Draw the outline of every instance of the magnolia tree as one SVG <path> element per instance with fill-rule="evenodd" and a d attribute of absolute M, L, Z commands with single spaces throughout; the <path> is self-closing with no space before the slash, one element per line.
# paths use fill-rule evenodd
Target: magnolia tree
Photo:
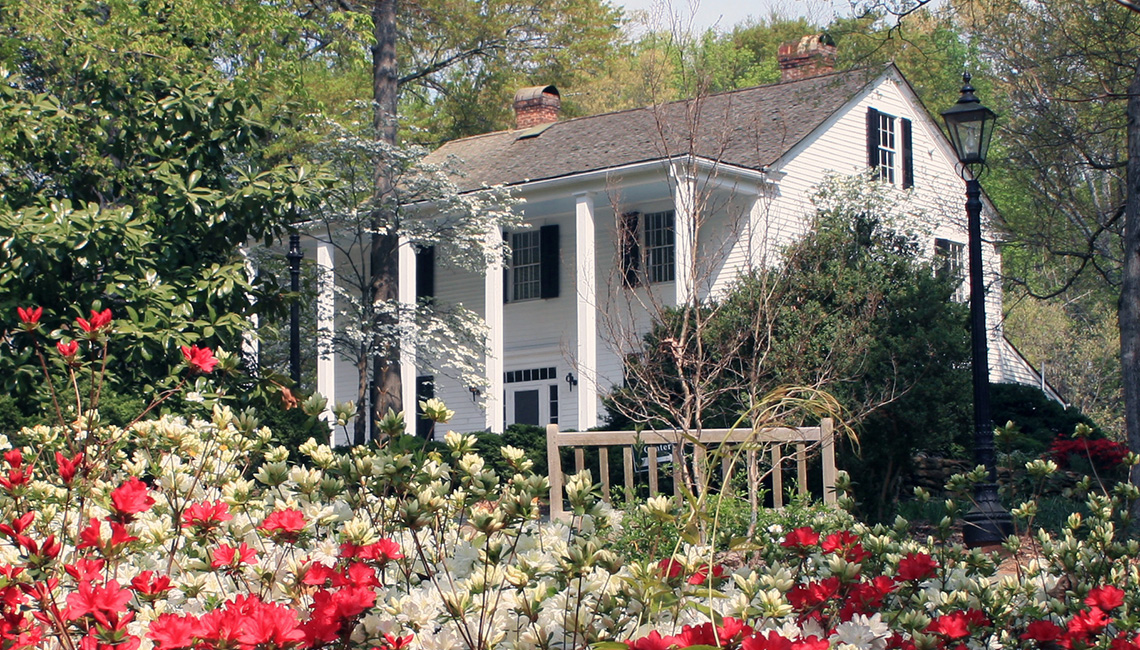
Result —
<path fill-rule="evenodd" d="M 807 526 L 774 525 L 728 553 L 666 537 L 668 525 L 686 526 L 694 512 L 669 498 L 655 498 L 641 507 L 651 535 L 660 542 L 647 557 L 624 556 L 613 543 L 623 519 L 603 502 L 587 471 L 569 478 L 567 521 L 542 521 L 538 505 L 550 484 L 535 474 L 521 449 L 501 449 L 511 476 L 498 476 L 474 450 L 475 437 L 448 432 L 444 450 L 430 453 L 395 438 L 340 453 L 310 440 L 294 460 L 250 414 L 236 415 L 219 401 L 195 415 L 141 419 L 125 428 L 102 425 L 90 397 L 77 394 L 75 411 L 59 411 L 61 424 L 14 431 L 0 462 L 0 643 L 4 647 L 78 650 L 212 650 L 533 648 L 795 650 L 934 650 L 995 648 L 1136 650 L 1140 594 L 1139 543 L 1119 538 L 1138 490 L 1124 482 L 1108 493 L 1089 490 L 1088 517 L 1073 516 L 1058 536 L 1043 532 L 1005 542 L 1018 559 L 1001 571 L 994 556 L 951 543 L 950 526 L 962 504 L 948 499 L 946 517 L 926 541 L 915 539 L 902 519 L 892 527 L 861 525 L 841 511 L 821 513 Z M 103 355 L 116 344 L 117 323 L 106 310 L 75 322 L 75 338 L 43 337 L 43 310 L 24 307 L 18 315 L 46 373 L 99 375 Z M 151 414 L 187 385 L 204 389 L 214 375 L 235 370 L 233 356 L 187 345 L 168 389 L 154 398 Z M 949 484 L 954 495 L 970 494 L 972 481 L 984 480 L 984 467 Z M 1057 468 L 1049 461 L 1028 463 L 1025 475 L 1042 482 Z M 1013 512 L 1032 528 L 1037 504 L 1031 499 Z M 445 421 L 448 409 L 436 402 L 423 404 L 430 418 Z"/>
<path fill-rule="evenodd" d="M 340 180 L 319 210 L 311 214 L 310 232 L 335 247 L 336 326 L 330 335 L 334 354 L 353 364 L 357 371 L 357 405 L 367 405 L 374 363 L 399 358 L 399 351 L 412 352 L 422 373 L 452 376 L 469 386 L 482 386 L 487 381 L 481 369 L 487 333 L 481 317 L 460 305 L 444 305 L 426 297 L 413 304 L 375 298 L 372 269 L 365 252 L 376 228 L 373 221 L 377 200 L 394 221 L 385 227 L 399 235 L 400 246 L 411 246 L 419 253 L 435 248 L 435 259 L 448 268 L 481 273 L 491 264 L 503 262 L 505 247 L 489 244 L 488 233 L 495 228 L 520 226 L 521 220 L 507 191 L 492 188 L 460 194 L 448 176 L 448 167 L 423 163 L 428 150 L 417 146 L 396 147 L 359 135 L 360 125 L 343 126 L 332 122 L 327 124 L 330 135 L 318 146 L 315 155 L 329 163 Z M 367 415 L 355 419 L 353 444 L 366 443 Z M 373 178 L 378 169 L 388 177 L 389 192 L 377 198 Z M 372 413 L 370 409 L 359 408 L 358 414 Z M 409 412 L 415 405 L 404 405 Z"/>

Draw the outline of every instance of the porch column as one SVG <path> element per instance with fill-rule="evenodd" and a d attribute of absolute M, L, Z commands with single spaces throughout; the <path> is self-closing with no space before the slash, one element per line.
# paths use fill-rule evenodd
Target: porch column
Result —
<path fill-rule="evenodd" d="M 405 417 L 405 424 L 414 434 L 417 408 L 416 378 L 417 374 L 416 342 L 418 337 L 415 328 L 416 288 L 417 284 L 415 252 L 415 248 L 406 237 L 401 236 L 398 249 L 398 298 L 400 305 L 400 360 L 403 410 Z"/>
<path fill-rule="evenodd" d="M 317 392 L 327 399 L 327 407 L 320 417 L 332 426 L 336 426 L 332 408 L 336 405 L 335 382 L 335 355 L 333 341 L 335 330 L 335 250 L 331 242 L 317 241 L 316 256 L 318 276 L 317 319 Z"/>
<path fill-rule="evenodd" d="M 698 212 L 696 178 L 688 169 L 674 167 L 673 174 L 676 185 L 674 197 L 675 221 L 675 304 L 679 306 L 691 301 L 695 291 L 696 271 L 697 214 Z"/>
<path fill-rule="evenodd" d="M 485 321 L 488 329 L 485 366 L 487 383 L 484 399 L 486 411 L 486 428 L 493 433 L 502 433 L 505 427 L 504 412 L 504 272 L 501 254 L 503 241 L 501 229 L 494 227 L 488 232 L 486 241 L 489 250 L 494 251 L 493 260 L 488 266 L 485 277 Z"/>
<path fill-rule="evenodd" d="M 597 322 L 595 246 L 595 207 L 593 193 L 575 193 L 576 207 L 575 238 L 576 244 L 575 273 L 577 328 L 578 418 L 577 428 L 583 431 L 598 425 L 597 344 Z"/>

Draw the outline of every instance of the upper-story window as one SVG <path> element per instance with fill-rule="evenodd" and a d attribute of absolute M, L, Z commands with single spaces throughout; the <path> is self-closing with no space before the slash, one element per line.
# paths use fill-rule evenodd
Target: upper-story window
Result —
<path fill-rule="evenodd" d="M 643 214 L 635 212 L 622 214 L 619 230 L 619 244 L 624 284 L 629 288 L 646 282 L 651 283 L 672 282 L 675 278 L 675 211 L 669 210 Z"/>
<path fill-rule="evenodd" d="M 511 266 L 512 286 L 510 299 L 514 301 L 532 299 L 540 297 L 540 243 L 538 231 L 525 231 L 512 234 L 511 244 L 512 254 Z"/>
<path fill-rule="evenodd" d="M 543 298 L 553 298 L 559 296 L 560 255 L 559 225 L 553 224 L 536 229 L 511 233 L 509 239 L 511 250 L 510 267 L 504 280 L 505 284 L 504 299 L 508 301 L 519 301 Z"/>
<path fill-rule="evenodd" d="M 967 286 L 964 281 L 966 268 L 965 244 L 941 238 L 936 238 L 934 244 L 934 257 L 939 273 L 950 277 L 955 284 L 955 288 L 952 299 L 957 302 L 964 302 L 968 301 Z"/>
<path fill-rule="evenodd" d="M 877 174 L 878 178 L 884 182 L 900 185 L 904 189 L 914 187 L 912 145 L 912 120 L 891 115 L 869 107 L 867 118 L 867 138 L 868 164 Z"/>

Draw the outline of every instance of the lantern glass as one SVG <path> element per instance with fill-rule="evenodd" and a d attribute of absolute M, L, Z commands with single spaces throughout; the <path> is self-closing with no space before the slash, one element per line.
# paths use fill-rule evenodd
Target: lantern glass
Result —
<path fill-rule="evenodd" d="M 986 159 L 996 120 L 996 114 L 978 102 L 972 94 L 972 88 L 967 96 L 965 88 L 961 101 L 942 113 L 951 140 L 960 161 L 964 164 L 983 164 Z"/>

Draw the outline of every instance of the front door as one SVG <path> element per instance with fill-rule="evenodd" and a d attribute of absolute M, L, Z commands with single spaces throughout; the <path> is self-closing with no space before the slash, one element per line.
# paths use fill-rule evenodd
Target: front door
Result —
<path fill-rule="evenodd" d="M 540 416 L 540 392 L 537 388 L 533 390 L 520 390 L 514 392 L 514 423 L 537 425 L 541 425 Z"/>

